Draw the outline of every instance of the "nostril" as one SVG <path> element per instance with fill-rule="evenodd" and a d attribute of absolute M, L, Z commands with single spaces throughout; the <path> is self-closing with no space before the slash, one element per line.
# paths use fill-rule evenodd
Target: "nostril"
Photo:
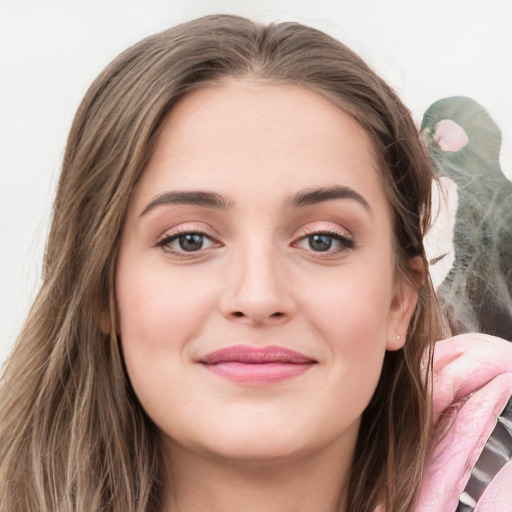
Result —
<path fill-rule="evenodd" d="M 253 322 L 258 324 L 267 321 L 281 321 L 287 318 L 287 312 L 277 311 L 273 313 L 266 313 L 263 311 L 259 312 L 257 311 L 252 313 L 247 311 L 233 310 L 228 314 L 231 319 L 238 319 Z"/>

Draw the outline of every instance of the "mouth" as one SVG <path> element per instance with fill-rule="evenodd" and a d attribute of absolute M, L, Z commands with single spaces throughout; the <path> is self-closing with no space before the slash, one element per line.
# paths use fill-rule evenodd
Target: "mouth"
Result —
<path fill-rule="evenodd" d="M 317 361 L 301 353 L 277 346 L 269 346 L 258 348 L 245 345 L 238 345 L 221 349 L 206 355 L 197 361 L 209 371 L 220 377 L 240 383 L 253 384 L 269 384 L 281 382 L 302 375 L 315 365 Z"/>

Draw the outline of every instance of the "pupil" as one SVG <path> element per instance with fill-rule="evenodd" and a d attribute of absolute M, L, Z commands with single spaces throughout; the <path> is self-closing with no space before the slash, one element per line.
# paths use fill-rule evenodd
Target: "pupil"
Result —
<path fill-rule="evenodd" d="M 332 244 L 332 237 L 328 235 L 317 234 L 315 235 L 308 236 L 309 240 L 309 244 L 312 249 L 319 252 L 326 251 L 330 249 Z"/>
<path fill-rule="evenodd" d="M 202 235 L 198 234 L 187 234 L 179 237 L 179 244 L 181 249 L 185 251 L 196 251 L 202 248 L 203 243 L 203 239 Z"/>

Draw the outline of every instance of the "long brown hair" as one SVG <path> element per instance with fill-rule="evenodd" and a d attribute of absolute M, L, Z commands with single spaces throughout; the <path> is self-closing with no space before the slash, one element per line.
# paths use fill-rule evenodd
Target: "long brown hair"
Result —
<path fill-rule="evenodd" d="M 161 458 L 155 429 L 133 394 L 125 372 L 115 329 L 107 335 L 101 312 L 110 311 L 110 325 L 115 326 L 114 271 L 124 217 L 134 189 L 150 157 L 164 119 L 179 99 L 196 88 L 233 77 L 249 76 L 275 83 L 294 83 L 318 91 L 356 119 L 371 136 L 380 159 L 382 182 L 394 215 L 394 255 L 397 280 L 406 279 L 419 289 L 419 300 L 404 349 L 387 354 L 378 388 L 363 416 L 350 478 L 348 512 L 372 511 L 379 502 L 391 512 L 410 511 L 417 495 L 430 438 L 430 397 L 427 378 L 432 365 L 429 349 L 440 331 L 433 291 L 427 275 L 410 266 L 411 258 L 419 256 L 427 269 L 422 240 L 429 221 L 432 172 L 410 114 L 392 90 L 351 50 L 322 32 L 296 23 L 260 25 L 238 16 L 214 15 L 192 21 L 146 39 L 125 51 L 102 72 L 88 91 L 74 119 L 64 158 L 44 262 L 43 283 L 5 370 L 0 394 L 0 509 L 6 512 L 31 511 L 52 512 L 131 511 L 148 512 L 158 509 Z"/>

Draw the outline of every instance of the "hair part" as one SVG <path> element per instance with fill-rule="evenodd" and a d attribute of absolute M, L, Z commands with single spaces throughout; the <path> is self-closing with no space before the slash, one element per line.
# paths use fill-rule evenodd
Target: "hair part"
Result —
<path fill-rule="evenodd" d="M 442 332 L 422 242 L 429 220 L 432 170 L 410 115 L 393 91 L 352 51 L 323 32 L 295 23 L 261 25 L 237 16 L 215 15 L 195 20 L 143 40 L 117 57 L 92 84 L 77 112 L 67 142 L 44 262 L 43 283 L 5 371 L 0 396 L 0 509 L 7 512 L 25 510 L 47 512 L 124 511 L 150 512 L 157 508 L 160 491 L 161 458 L 156 430 L 136 399 L 128 380 L 115 330 L 116 314 L 114 275 L 123 222 L 134 191 L 155 146 L 164 120 L 174 105 L 189 92 L 219 81 L 248 77 L 268 82 L 298 84 L 325 96 L 359 122 L 371 136 L 379 161 L 383 186 L 394 216 L 395 278 L 418 288 L 419 300 L 404 349 L 387 353 L 377 390 L 363 416 L 349 485 L 348 512 L 370 512 L 381 502 L 392 512 L 411 511 L 416 498 L 430 441 L 430 394 L 428 389 L 432 343 Z M 101 332 L 102 316 L 110 316 L 111 333 Z M 410 265 L 413 257 L 420 257 L 424 267 L 420 273 Z"/>

